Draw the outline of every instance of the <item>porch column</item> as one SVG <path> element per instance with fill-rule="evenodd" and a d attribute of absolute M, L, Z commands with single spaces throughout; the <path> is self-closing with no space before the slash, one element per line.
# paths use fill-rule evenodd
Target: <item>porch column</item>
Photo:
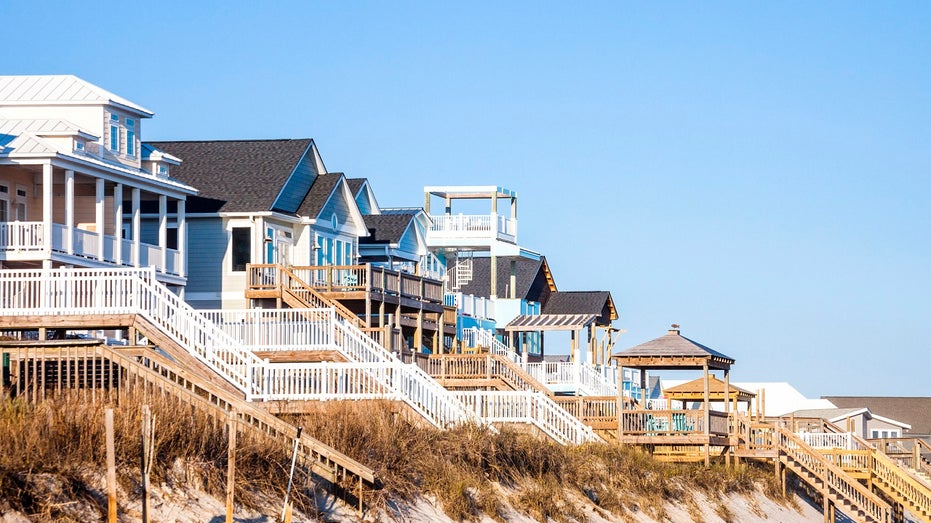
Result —
<path fill-rule="evenodd" d="M 516 197 L 512 197 L 511 199 L 510 212 L 511 218 L 512 220 L 516 220 L 517 216 L 517 201 Z"/>
<path fill-rule="evenodd" d="M 113 196 L 114 202 L 113 206 L 114 232 L 115 241 L 114 242 L 114 250 L 113 254 L 114 260 L 118 265 L 123 265 L 123 243 L 122 239 L 123 205 L 123 185 L 118 183 L 114 187 Z"/>
<path fill-rule="evenodd" d="M 167 197 L 164 195 L 159 195 L 158 202 L 159 207 L 158 228 L 158 240 L 160 263 L 160 272 L 166 273 L 167 255 Z"/>
<path fill-rule="evenodd" d="M 101 178 L 95 179 L 95 227 L 98 240 L 98 246 L 96 255 L 98 260 L 103 261 L 105 256 L 105 201 L 105 181 Z"/>
<path fill-rule="evenodd" d="M 730 408 L 730 401 L 729 378 L 729 369 L 724 369 L 724 378 L 725 400 L 725 413 L 729 418 Z"/>
<path fill-rule="evenodd" d="M 495 254 L 491 254 L 490 261 L 490 292 L 491 298 L 498 298 L 497 289 L 497 258 Z"/>
<path fill-rule="evenodd" d="M 141 229 L 140 197 L 141 193 L 140 189 L 133 187 L 131 191 L 132 226 L 132 262 L 135 267 L 140 267 L 141 241 L 140 243 Z"/>
<path fill-rule="evenodd" d="M 43 197 L 43 244 L 47 259 L 43 260 L 43 268 L 52 268 L 51 262 L 52 240 L 53 237 L 52 232 L 53 214 L 52 210 L 53 196 L 53 168 L 50 162 L 43 163 L 42 199 Z"/>
<path fill-rule="evenodd" d="M 177 270 L 180 276 L 186 277 L 187 271 L 187 232 L 186 209 L 186 200 L 178 200 L 177 205 L 177 248 L 179 253 Z M 182 286 L 182 291 L 185 289 Z"/>
<path fill-rule="evenodd" d="M 69 255 L 74 253 L 74 170 L 65 170 L 65 241 L 66 251 Z"/>

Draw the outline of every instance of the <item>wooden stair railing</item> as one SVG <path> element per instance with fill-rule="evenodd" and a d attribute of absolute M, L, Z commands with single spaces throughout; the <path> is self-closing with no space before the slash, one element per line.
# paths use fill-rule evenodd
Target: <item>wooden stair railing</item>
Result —
<path fill-rule="evenodd" d="M 784 428 L 775 426 L 778 449 L 786 465 L 790 469 L 801 479 L 819 491 L 836 505 L 849 507 L 850 512 L 845 511 L 845 514 L 856 521 L 887 523 L 891 520 L 891 507 L 880 498 L 841 469 L 831 463 L 816 450 L 810 447 L 794 433 Z"/>
<path fill-rule="evenodd" d="M 431 355 L 424 363 L 422 359 L 417 360 L 423 369 L 437 379 L 442 380 L 452 379 L 464 380 L 498 379 L 504 383 L 512 390 L 541 392 L 549 397 L 553 397 L 553 393 L 549 389 L 534 378 L 518 365 L 504 356 L 497 354 L 487 353 L 485 354 L 455 354 Z"/>
<path fill-rule="evenodd" d="M 295 308 L 334 308 L 342 319 L 352 323 L 356 327 L 363 327 L 361 319 L 339 301 L 331 299 L 319 292 L 287 268 L 278 264 L 247 264 L 247 290 L 271 290 L 277 292 L 288 305 Z"/>
<path fill-rule="evenodd" d="M 931 489 L 908 470 L 871 443 L 854 434 L 850 435 L 858 448 L 868 451 L 864 465 L 873 484 L 897 503 L 909 509 L 912 514 L 926 523 L 931 523 Z M 828 422 L 824 422 L 825 429 L 834 433 L 844 433 L 843 429 L 835 424 Z M 926 444 L 920 439 L 918 445 Z"/>
<path fill-rule="evenodd" d="M 154 388 L 222 421 L 232 412 L 242 428 L 261 438 L 270 438 L 283 443 L 292 441 L 297 432 L 296 427 L 246 401 L 230 391 L 204 382 L 199 374 L 190 372 L 152 348 L 126 350 L 102 345 L 85 345 L 78 347 L 59 347 L 57 375 L 67 373 L 93 372 L 93 376 L 83 376 L 57 381 L 58 390 L 67 387 L 120 390 L 141 380 L 149 388 Z M 363 487 L 376 488 L 375 471 L 303 432 L 299 452 L 304 465 L 320 476 L 348 492 L 355 492 L 361 510 Z M 42 355 L 41 375 L 36 377 L 37 367 L 34 361 L 39 356 L 35 348 L 21 348 L 1 347 L 0 352 L 9 355 L 13 369 L 19 372 L 21 362 L 24 375 L 15 378 L 28 384 L 27 391 L 38 388 L 40 379 L 46 379 L 48 364 L 57 361 L 48 349 Z M 104 374 L 104 359 L 121 369 L 118 378 L 112 371 Z"/>

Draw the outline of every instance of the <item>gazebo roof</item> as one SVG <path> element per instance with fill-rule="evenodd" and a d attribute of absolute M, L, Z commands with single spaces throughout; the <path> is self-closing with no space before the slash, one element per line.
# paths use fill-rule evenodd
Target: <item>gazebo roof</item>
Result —
<path fill-rule="evenodd" d="M 735 360 L 706 346 L 680 335 L 678 325 L 673 325 L 666 335 L 644 343 L 618 353 L 613 356 L 619 366 L 673 370 L 702 369 L 706 365 L 711 369 L 728 370 Z"/>
<path fill-rule="evenodd" d="M 663 393 L 668 399 L 672 399 L 684 401 L 703 401 L 704 397 L 704 378 L 699 378 L 692 381 L 681 384 L 664 390 Z M 725 383 L 711 374 L 709 377 L 709 399 L 712 401 L 723 401 L 724 397 Z M 750 401 L 757 395 L 745 389 L 729 384 L 728 390 L 729 390 L 728 398 L 731 400 L 744 401 Z"/>

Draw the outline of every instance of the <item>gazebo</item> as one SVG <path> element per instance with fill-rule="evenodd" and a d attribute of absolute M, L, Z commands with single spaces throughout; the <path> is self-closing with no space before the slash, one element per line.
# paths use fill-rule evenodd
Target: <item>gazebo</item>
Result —
<path fill-rule="evenodd" d="M 643 370 L 701 370 L 704 376 L 700 377 L 702 410 L 674 409 L 661 410 L 649 409 L 643 404 L 634 409 L 624 410 L 624 402 L 618 399 L 618 441 L 622 443 L 656 446 L 703 446 L 705 463 L 710 464 L 710 446 L 729 446 L 729 402 L 724 402 L 724 412 L 711 411 L 711 371 L 722 370 L 724 377 L 722 391 L 731 389 L 729 382 L 729 372 L 734 359 L 681 335 L 678 325 L 674 324 L 666 335 L 617 353 L 613 357 L 619 368 L 619 394 L 623 389 L 622 385 L 623 367 L 629 367 L 641 370 L 641 390 L 645 389 L 646 374 Z"/>
<path fill-rule="evenodd" d="M 729 385 L 727 394 L 725 396 L 725 383 L 713 375 L 709 375 L 709 398 L 712 403 L 719 402 L 723 404 L 725 397 L 729 404 L 728 410 L 736 412 L 738 403 L 743 402 L 747 404 L 747 411 L 750 412 L 750 405 L 757 394 L 733 385 Z M 663 390 L 664 397 L 670 400 L 676 400 L 684 402 L 704 402 L 704 378 L 700 378 Z"/>

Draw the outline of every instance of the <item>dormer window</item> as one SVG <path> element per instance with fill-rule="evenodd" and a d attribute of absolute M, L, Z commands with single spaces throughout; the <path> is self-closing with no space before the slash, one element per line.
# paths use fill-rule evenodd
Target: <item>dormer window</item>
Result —
<path fill-rule="evenodd" d="M 161 163 L 157 164 L 157 174 L 165 176 L 168 176 L 169 172 L 169 167 L 165 164 Z"/>
<path fill-rule="evenodd" d="M 135 156 L 135 149 L 136 151 L 135 142 L 136 133 L 135 126 L 135 119 L 125 118 L 126 134 L 126 154 L 129 156 Z"/>
<path fill-rule="evenodd" d="M 74 150 L 81 153 L 85 152 L 85 145 L 83 141 L 79 140 L 75 140 L 74 145 Z"/>

